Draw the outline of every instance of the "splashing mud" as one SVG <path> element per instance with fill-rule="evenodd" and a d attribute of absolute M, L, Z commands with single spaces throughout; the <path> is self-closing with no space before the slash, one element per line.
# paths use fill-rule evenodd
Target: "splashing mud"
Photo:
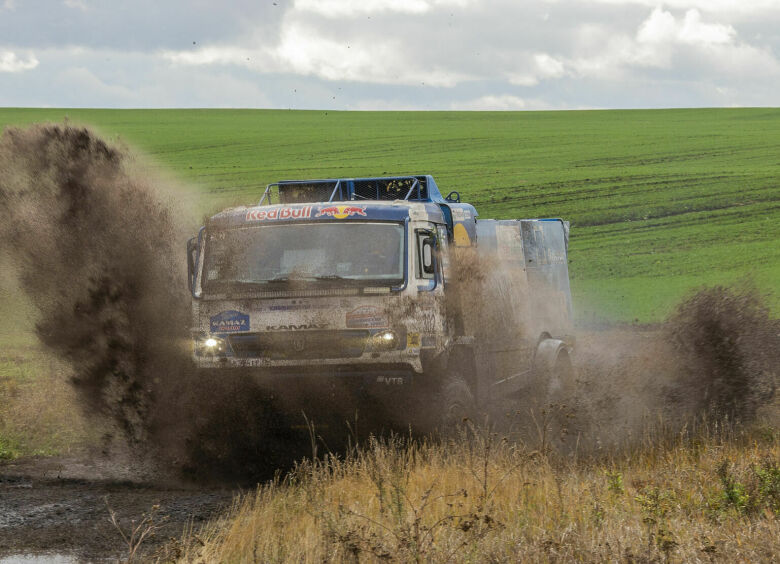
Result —
<path fill-rule="evenodd" d="M 585 331 L 578 340 L 577 357 L 585 405 L 584 414 L 589 424 L 585 447 L 628 446 L 660 432 L 692 432 L 692 426 L 707 426 L 728 420 L 733 423 L 749 423 L 756 418 L 761 407 L 770 404 L 776 389 L 780 366 L 780 321 L 772 318 L 760 293 L 749 285 L 729 288 L 717 287 L 700 289 L 681 302 L 664 323 L 652 326 L 629 326 L 597 331 Z"/>
<path fill-rule="evenodd" d="M 173 194 L 162 179 L 145 171 L 127 149 L 110 145 L 88 129 L 64 125 L 39 125 L 26 129 L 6 129 L 0 142 L 0 207 L 4 218 L 0 226 L 1 255 L 17 273 L 21 286 L 38 312 L 35 331 L 42 345 L 72 366 L 72 380 L 86 415 L 110 421 L 116 436 L 128 443 L 132 451 L 187 468 L 195 475 L 214 461 L 224 470 L 224 446 L 211 448 L 197 433 L 222 423 L 225 441 L 237 432 L 240 443 L 262 440 L 241 417 L 224 415 L 239 410 L 251 413 L 249 405 L 235 405 L 235 397 L 254 397 L 257 393 L 252 380 L 206 381 L 196 378 L 189 357 L 189 296 L 187 292 L 184 241 L 194 225 L 185 209 L 173 204 Z M 210 391 L 208 400 L 203 399 L 205 389 Z"/>
<path fill-rule="evenodd" d="M 235 480 L 263 478 L 305 452 L 292 447 L 307 443 L 308 429 L 296 429 L 277 412 L 268 392 L 248 374 L 237 371 L 215 377 L 196 373 L 189 358 L 189 295 L 186 289 L 184 241 L 195 226 L 190 214 L 176 206 L 161 180 L 143 170 L 127 149 L 110 145 L 89 130 L 68 125 L 39 125 L 26 129 L 7 129 L 0 140 L 0 254 L 17 272 L 21 285 L 38 311 L 36 333 L 42 344 L 72 367 L 72 380 L 86 414 L 108 418 L 133 450 L 182 469 L 191 476 Z M 774 390 L 780 343 L 780 331 L 754 293 L 713 288 L 694 295 L 664 326 L 584 334 L 578 343 L 581 385 L 591 432 L 605 442 L 617 442 L 637 427 L 640 415 L 660 410 L 679 421 L 704 410 L 749 420 Z M 529 319 L 506 317 L 510 308 L 484 309 L 471 297 L 484 294 L 484 272 L 497 270 L 475 262 L 478 258 L 458 257 L 459 271 L 455 272 L 456 301 L 478 309 L 461 312 L 460 321 L 476 319 L 476 333 L 502 332 L 504 338 L 518 338 L 529 329 Z M 497 296 L 511 294 L 512 274 L 496 278 L 490 291 Z M 302 402 L 307 390 L 292 391 Z"/>
<path fill-rule="evenodd" d="M 711 416 L 749 422 L 756 416 L 758 408 L 773 398 L 780 364 L 780 320 L 773 320 L 758 290 L 749 286 L 735 288 L 715 287 L 703 289 L 680 304 L 664 328 L 665 336 L 674 348 L 680 361 L 680 375 L 669 398 L 687 412 L 706 412 Z"/>
<path fill-rule="evenodd" d="M 0 236 L 5 251 L 16 268 L 24 290 L 39 312 L 35 333 L 45 346 L 68 361 L 74 370 L 73 380 L 87 409 L 109 416 L 133 444 L 146 441 L 152 398 L 162 378 L 176 370 L 180 354 L 173 354 L 177 340 L 186 337 L 187 324 L 185 295 L 180 291 L 181 253 L 174 252 L 176 243 L 182 240 L 182 231 L 169 207 L 163 204 L 151 178 L 146 178 L 133 171 L 133 163 L 127 151 L 109 145 L 88 130 L 66 126 L 51 125 L 6 130 L 0 142 L 0 206 L 4 216 Z"/>
<path fill-rule="evenodd" d="M 630 446 L 663 433 L 674 433 L 719 422 L 750 423 L 758 416 L 761 407 L 771 404 L 780 374 L 780 320 L 774 319 L 765 304 L 767 298 L 748 282 L 732 287 L 701 288 L 682 301 L 662 324 L 617 326 L 597 329 L 577 328 L 574 356 L 576 383 L 564 403 L 551 402 L 545 391 L 546 382 L 531 377 L 521 396 L 508 400 L 501 398 L 491 409 L 481 411 L 499 429 L 533 444 L 550 441 L 566 452 L 576 448 L 581 452 Z M 501 365 L 501 349 L 514 348 L 525 339 L 529 357 L 534 356 L 535 340 L 542 328 L 552 326 L 559 315 L 546 308 L 555 299 L 530 293 L 522 283 L 525 275 L 495 256 L 477 253 L 470 249 L 456 249 L 447 308 L 458 310 L 467 326 L 466 334 L 472 334 L 495 350 L 478 361 L 492 364 L 497 374 L 510 374 L 520 368 Z M 562 325 L 559 335 L 575 329 Z M 541 432 L 557 436 L 540 438 Z"/>

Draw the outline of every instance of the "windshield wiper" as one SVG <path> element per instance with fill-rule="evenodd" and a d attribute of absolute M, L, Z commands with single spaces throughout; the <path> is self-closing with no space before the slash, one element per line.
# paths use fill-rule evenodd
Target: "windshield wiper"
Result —
<path fill-rule="evenodd" d="M 329 275 L 323 275 L 311 277 L 317 281 L 341 281 L 345 282 L 358 283 L 362 281 L 358 278 L 352 277 L 350 276 L 346 277 L 338 275 L 333 274 Z"/>
<path fill-rule="evenodd" d="M 221 283 L 233 287 L 249 287 L 260 286 L 264 285 L 268 283 L 285 282 L 289 281 L 289 277 L 284 276 L 270 279 L 246 280 L 226 280 Z"/>
<path fill-rule="evenodd" d="M 342 276 L 334 274 L 331 274 L 327 275 L 321 275 L 313 276 L 312 278 L 316 280 L 353 280 L 353 278 L 342 277 Z"/>

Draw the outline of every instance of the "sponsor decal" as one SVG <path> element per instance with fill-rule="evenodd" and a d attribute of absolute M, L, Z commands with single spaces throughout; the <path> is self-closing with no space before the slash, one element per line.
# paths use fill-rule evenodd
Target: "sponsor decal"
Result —
<path fill-rule="evenodd" d="M 288 325 L 272 325 L 266 326 L 266 331 L 295 331 L 299 330 L 322 329 L 328 326 L 325 324 L 290 324 Z"/>
<path fill-rule="evenodd" d="M 210 318 L 210 329 L 212 333 L 238 332 L 243 331 L 249 331 L 250 328 L 249 315 L 243 313 L 235 310 L 224 311 Z"/>
<path fill-rule="evenodd" d="M 389 323 L 388 319 L 381 309 L 375 306 L 362 306 L 346 313 L 346 328 L 378 328 L 387 327 Z"/>
<path fill-rule="evenodd" d="M 376 383 L 380 384 L 384 384 L 389 386 L 394 385 L 404 385 L 404 379 L 405 378 L 401 377 L 377 376 Z"/>
<path fill-rule="evenodd" d="M 246 221 L 286 220 L 287 219 L 305 219 L 311 217 L 312 210 L 312 206 L 307 206 L 303 207 L 280 207 L 268 209 L 258 208 L 254 208 L 247 211 L 246 216 Z"/>
<path fill-rule="evenodd" d="M 334 206 L 321 207 L 315 217 L 319 217 L 328 216 L 339 219 L 343 219 L 355 215 L 366 216 L 365 210 L 365 206 L 338 205 Z"/>

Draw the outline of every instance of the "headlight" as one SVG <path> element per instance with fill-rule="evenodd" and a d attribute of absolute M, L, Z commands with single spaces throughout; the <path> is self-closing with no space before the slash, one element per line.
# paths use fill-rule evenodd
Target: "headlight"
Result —
<path fill-rule="evenodd" d="M 196 340 L 195 344 L 197 353 L 201 355 L 215 355 L 224 353 L 226 349 L 226 342 L 222 339 L 214 337 L 208 337 L 202 336 Z"/>
<path fill-rule="evenodd" d="M 393 330 L 386 330 L 378 333 L 373 336 L 373 350 L 392 350 L 398 348 L 398 336 Z"/>

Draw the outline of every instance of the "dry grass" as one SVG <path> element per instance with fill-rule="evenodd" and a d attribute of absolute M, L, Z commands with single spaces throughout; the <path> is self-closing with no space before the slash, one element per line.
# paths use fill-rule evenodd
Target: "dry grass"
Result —
<path fill-rule="evenodd" d="M 28 346 L 4 350 L 0 357 L 0 460 L 32 455 L 70 454 L 86 445 L 96 443 L 99 437 L 99 429 L 87 422 L 79 406 L 75 391 L 68 381 L 68 369 L 41 352 L 36 347 Z"/>
<path fill-rule="evenodd" d="M 672 561 L 699 562 L 771 561 L 780 550 L 780 432 L 766 424 L 747 431 L 715 427 L 656 438 L 635 450 L 599 460 L 563 460 L 472 428 L 457 441 L 424 444 L 399 440 L 374 441 L 342 460 L 334 458 L 300 464 L 289 477 L 266 485 L 237 501 L 227 516 L 184 538 L 178 550 L 184 562 L 312 562 L 335 561 L 439 562 Z"/>

